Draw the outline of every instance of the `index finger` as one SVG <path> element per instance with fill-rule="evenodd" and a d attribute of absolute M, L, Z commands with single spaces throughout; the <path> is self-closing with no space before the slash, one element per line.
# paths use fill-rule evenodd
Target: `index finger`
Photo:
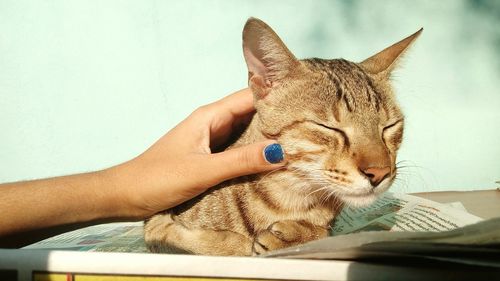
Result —
<path fill-rule="evenodd" d="M 224 113 L 228 112 L 236 118 L 242 116 L 247 115 L 255 110 L 253 97 L 253 93 L 249 88 L 245 88 L 225 97 L 222 99 L 213 103 L 215 109 L 219 112 L 224 112 Z"/>

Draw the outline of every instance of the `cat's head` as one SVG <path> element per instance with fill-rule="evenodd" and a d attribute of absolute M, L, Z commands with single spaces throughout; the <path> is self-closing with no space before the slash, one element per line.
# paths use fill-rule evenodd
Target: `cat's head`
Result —
<path fill-rule="evenodd" d="M 328 60 L 318 59 L 297 60 L 272 29 L 260 20 L 252 18 L 247 21 L 243 33 L 243 49 L 249 72 L 249 84 L 255 96 L 255 104 L 261 132 L 268 138 L 278 140 L 285 150 L 288 163 L 287 169 L 299 175 L 320 193 L 327 193 L 351 205 L 362 206 L 373 202 L 377 196 L 389 188 L 395 177 L 396 171 L 396 154 L 402 140 L 404 117 L 395 100 L 389 79 L 390 75 L 398 60 L 411 43 L 417 38 L 421 30 L 360 63 L 356 63 L 341 59 Z"/>

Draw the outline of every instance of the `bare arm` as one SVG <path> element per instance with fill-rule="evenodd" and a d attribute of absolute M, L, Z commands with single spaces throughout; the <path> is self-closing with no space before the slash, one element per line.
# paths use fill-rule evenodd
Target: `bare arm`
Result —
<path fill-rule="evenodd" d="M 2 217 L 0 227 L 0 236 L 36 229 L 79 222 L 126 217 L 128 212 L 124 209 L 123 197 L 106 175 L 104 171 L 55 178 L 6 184 L 0 185 L 0 210 Z"/>
<path fill-rule="evenodd" d="M 212 149 L 226 141 L 233 127 L 253 114 L 253 100 L 251 90 L 245 89 L 209 105 L 201 107 L 165 135 L 141 155 L 127 162 L 103 171 L 39 180 L 4 184 L 0 185 L 0 237 L 15 233 L 54 226 L 84 222 L 144 219 L 160 211 L 170 208 L 194 197 L 212 186 L 228 179 L 248 174 L 272 170 L 283 166 L 284 162 L 272 164 L 266 161 L 263 150 L 275 141 L 268 140 L 218 153 L 211 153 Z"/>

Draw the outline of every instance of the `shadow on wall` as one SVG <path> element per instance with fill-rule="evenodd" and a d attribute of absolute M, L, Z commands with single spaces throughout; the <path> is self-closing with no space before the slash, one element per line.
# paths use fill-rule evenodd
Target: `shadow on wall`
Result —
<path fill-rule="evenodd" d="M 466 6 L 476 13 L 478 18 L 487 23 L 488 29 L 490 33 L 491 46 L 494 48 L 493 53 L 496 54 L 496 60 L 499 73 L 500 71 L 500 7 L 500 1 L 490 0 L 477 0 L 473 1 L 472 0 L 465 2 L 469 5 Z M 471 28 L 467 25 L 466 28 L 470 28 L 469 32 L 472 33 L 474 32 L 474 27 Z M 463 41 L 465 43 L 469 41 L 468 37 L 464 36 Z"/>
<path fill-rule="evenodd" d="M 368 1 L 318 1 L 313 4 L 313 9 L 317 11 L 317 16 L 312 18 L 308 24 L 308 29 L 301 36 L 300 42 L 307 42 L 307 53 L 312 54 L 320 53 L 326 58 L 331 58 L 338 46 L 349 46 L 349 42 L 346 38 L 353 37 L 369 36 L 373 37 L 377 34 L 363 34 L 376 27 L 381 33 L 392 34 L 400 28 L 393 23 L 399 19 L 403 22 L 407 16 L 400 13 L 407 10 L 407 4 L 392 2 L 387 5 L 382 5 L 378 2 Z M 492 53 L 496 55 L 496 60 L 500 69 L 500 19 L 500 1 L 488 0 L 464 0 L 460 1 L 441 1 L 441 5 L 430 5 L 426 2 L 413 2 L 414 10 L 412 14 L 425 14 L 426 10 L 441 10 L 445 12 L 439 14 L 440 17 L 448 17 L 453 24 L 453 33 L 457 34 L 455 43 L 467 45 L 477 40 L 485 40 L 484 44 L 493 47 Z M 446 6 L 458 6 L 459 14 L 446 14 Z M 350 46 L 369 53 L 375 51 L 367 49 L 365 45 L 359 47 L 355 46 Z M 415 30 L 406 30 L 405 33 L 410 33 Z M 341 41 L 335 40 L 342 37 Z"/>

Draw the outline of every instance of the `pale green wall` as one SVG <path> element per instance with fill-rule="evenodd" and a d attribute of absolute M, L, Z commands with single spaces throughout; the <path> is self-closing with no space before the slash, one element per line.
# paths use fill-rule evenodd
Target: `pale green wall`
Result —
<path fill-rule="evenodd" d="M 52 176 L 99 169 L 127 160 L 141 152 L 198 106 L 210 102 L 245 86 L 247 73 L 241 51 L 241 29 L 248 16 L 258 17 L 269 23 L 280 35 L 298 57 L 342 57 L 358 61 L 424 26 L 424 33 L 406 58 L 404 65 L 395 75 L 395 85 L 407 119 L 407 130 L 400 158 L 415 167 L 406 170 L 406 183 L 399 183 L 393 190 L 414 191 L 491 188 L 500 177 L 500 6 L 498 1 L 271 1 L 229 1 L 0 1 L 0 182 Z"/>

